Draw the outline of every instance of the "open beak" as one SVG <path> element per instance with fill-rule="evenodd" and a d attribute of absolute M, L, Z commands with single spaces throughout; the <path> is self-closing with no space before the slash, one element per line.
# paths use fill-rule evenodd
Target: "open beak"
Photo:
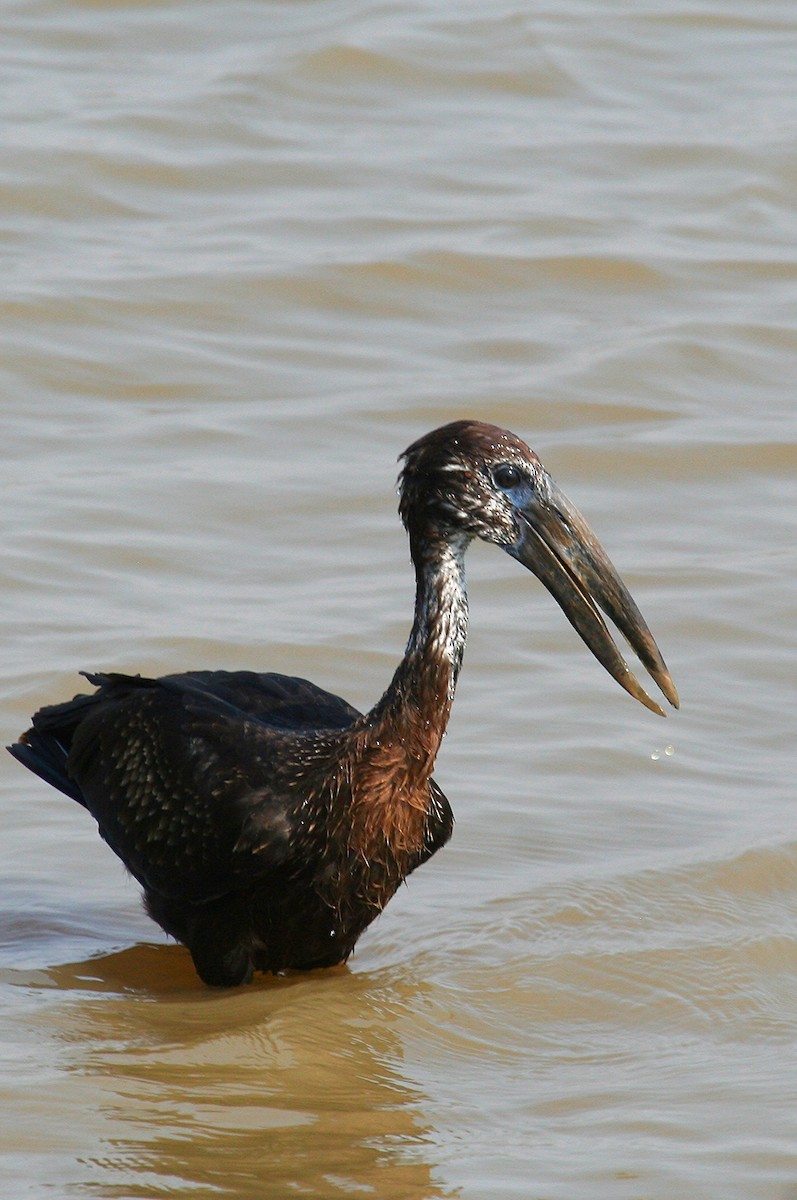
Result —
<path fill-rule="evenodd" d="M 678 694 L 658 648 L 637 606 L 597 538 L 583 517 L 546 473 L 543 487 L 514 511 L 520 534 L 516 543 L 505 547 L 508 553 L 534 573 L 552 594 L 577 632 L 598 660 L 621 686 L 650 710 L 664 716 L 664 711 L 643 689 L 625 662 L 610 634 L 597 606 L 607 614 L 624 636 L 672 706 L 679 708 Z"/>

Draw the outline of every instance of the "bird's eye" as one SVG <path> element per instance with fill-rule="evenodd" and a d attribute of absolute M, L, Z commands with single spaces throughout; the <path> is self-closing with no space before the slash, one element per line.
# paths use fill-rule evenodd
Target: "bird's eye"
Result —
<path fill-rule="evenodd" d="M 522 482 L 523 476 L 521 471 L 517 466 L 508 463 L 502 464 L 494 468 L 492 474 L 495 484 L 502 489 L 511 489 L 517 486 Z"/>

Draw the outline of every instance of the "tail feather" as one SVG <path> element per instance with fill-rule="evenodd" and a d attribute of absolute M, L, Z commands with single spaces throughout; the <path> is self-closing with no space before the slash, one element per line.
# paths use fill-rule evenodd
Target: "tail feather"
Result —
<path fill-rule="evenodd" d="M 22 764 L 49 784 L 84 806 L 85 800 L 75 781 L 70 778 L 67 767 L 68 749 L 53 736 L 40 734 L 34 729 L 30 729 L 19 742 L 7 747 L 10 753 Z"/>
<path fill-rule="evenodd" d="M 81 791 L 68 769 L 68 759 L 75 730 L 86 714 L 86 709 L 96 702 L 95 695 L 79 695 L 64 703 L 44 707 L 35 714 L 32 726 L 16 743 L 8 747 L 9 752 L 23 765 L 49 784 L 85 807 L 85 800 Z"/>

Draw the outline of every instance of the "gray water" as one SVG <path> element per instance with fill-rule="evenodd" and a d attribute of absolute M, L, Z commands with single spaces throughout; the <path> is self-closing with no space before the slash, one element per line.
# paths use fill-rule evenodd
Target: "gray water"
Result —
<path fill-rule="evenodd" d="M 200 986 L 187 956 L 142 915 L 136 888 L 81 810 L 6 759 L 0 780 L 1 1191 L 5 1197 L 373 1197 L 461 1200 L 793 1200 L 797 1195 L 797 819 L 794 806 L 797 259 L 797 13 L 788 3 L 577 3 L 542 6 L 344 2 L 21 3 L 0 10 L 3 438 L 2 730 L 12 741 L 38 706 L 77 692 L 79 668 L 158 673 L 192 667 L 247 667 L 306 675 L 365 709 L 381 694 L 405 645 L 412 608 L 412 574 L 395 507 L 396 455 L 427 429 L 464 415 L 508 426 L 531 443 L 598 532 L 653 629 L 681 692 L 682 711 L 662 721 L 633 703 L 591 659 L 546 592 L 506 557 L 480 545 L 469 556 L 471 632 L 459 694 L 436 774 L 458 816 L 453 843 L 411 879 L 360 943 L 347 971 L 216 993 Z"/>

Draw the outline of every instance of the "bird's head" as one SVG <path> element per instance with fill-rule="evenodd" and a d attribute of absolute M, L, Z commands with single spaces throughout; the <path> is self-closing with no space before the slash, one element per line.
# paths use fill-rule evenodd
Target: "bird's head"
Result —
<path fill-rule="evenodd" d="M 401 456 L 404 462 L 400 478 L 400 513 L 414 544 L 432 532 L 450 542 L 466 543 L 476 537 L 499 546 L 533 572 L 549 590 L 585 643 L 616 681 L 650 710 L 665 715 L 659 705 L 648 696 L 626 664 L 597 609 L 601 608 L 621 631 L 669 702 L 678 708 L 678 694 L 656 644 L 631 595 L 586 520 L 553 481 L 535 453 L 523 441 L 507 430 L 480 422 L 461 420 L 442 426 L 413 443 Z"/>

